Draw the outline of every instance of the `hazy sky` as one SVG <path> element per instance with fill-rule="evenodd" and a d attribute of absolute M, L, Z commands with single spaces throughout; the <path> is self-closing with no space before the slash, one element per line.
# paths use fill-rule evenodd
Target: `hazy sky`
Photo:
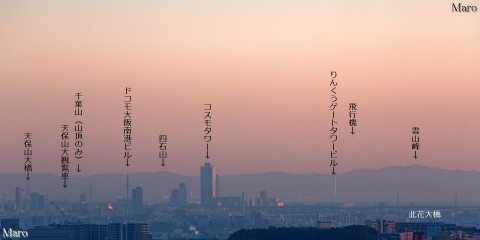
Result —
<path fill-rule="evenodd" d="M 33 171 L 60 173 L 60 125 L 74 123 L 75 92 L 83 92 L 84 158 L 81 162 L 84 174 L 165 170 L 190 175 L 199 175 L 199 167 L 205 160 L 205 143 L 203 139 L 203 103 L 212 103 L 213 129 L 210 150 L 217 173 L 224 174 L 275 171 L 302 173 L 313 172 L 330 173 L 330 70 L 338 72 L 337 96 L 340 105 L 336 110 L 340 134 L 336 147 L 339 152 L 337 172 L 342 173 L 353 169 L 415 164 L 451 169 L 480 170 L 480 140 L 480 13 L 452 13 L 450 1 L 268 1 L 195 1 L 42 1 L 0 0 L 0 76 L 1 96 L 0 172 L 23 172 L 23 133 L 33 132 Z M 133 105 L 133 155 L 131 167 L 126 167 L 123 157 L 123 96 L 126 85 L 132 87 Z M 168 134 L 168 164 L 163 168 L 158 157 L 158 134 Z M 356 135 L 352 137 L 348 123 L 348 105 L 351 101 L 358 104 Z M 415 160 L 411 148 L 412 126 L 420 127 L 420 158 Z M 462 1 L 462 3 L 480 5 L 479 1 Z"/>

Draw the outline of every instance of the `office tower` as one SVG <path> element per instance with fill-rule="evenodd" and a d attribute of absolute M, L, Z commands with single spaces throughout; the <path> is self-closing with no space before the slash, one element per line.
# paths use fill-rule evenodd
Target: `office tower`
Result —
<path fill-rule="evenodd" d="M 129 176 L 127 173 L 126 178 L 126 197 L 128 200 L 129 196 Z"/>
<path fill-rule="evenodd" d="M 249 224 L 251 228 L 257 228 L 262 226 L 262 221 L 263 223 L 262 217 L 262 213 L 260 212 L 251 212 L 249 218 Z"/>
<path fill-rule="evenodd" d="M 149 240 L 150 238 L 148 230 L 148 224 L 142 223 L 127 223 L 129 224 L 124 224 L 124 238 L 122 239 L 128 240 L 132 239 L 139 240 Z"/>
<path fill-rule="evenodd" d="M 137 187 L 133 189 L 132 190 L 132 195 L 133 213 L 136 214 L 143 214 L 143 192 L 141 187 Z"/>
<path fill-rule="evenodd" d="M 76 224 L 72 226 L 75 230 L 75 240 L 105 240 L 107 236 L 107 225 L 91 224 Z"/>
<path fill-rule="evenodd" d="M 178 206 L 180 202 L 179 191 L 178 189 L 173 189 L 175 190 L 172 190 L 170 199 L 170 203 L 171 205 Z"/>
<path fill-rule="evenodd" d="M 213 202 L 213 198 L 215 198 L 215 189 L 216 191 L 215 182 L 215 167 L 213 166 L 209 163 L 205 163 L 204 166 L 201 166 L 200 178 L 201 182 L 201 204 L 212 204 Z"/>
<path fill-rule="evenodd" d="M 215 180 L 215 197 L 218 198 L 220 197 L 220 177 L 217 173 Z"/>
<path fill-rule="evenodd" d="M 123 224 L 119 223 L 109 223 L 107 229 L 107 239 L 110 240 L 118 240 L 122 239 L 122 228 Z"/>
<path fill-rule="evenodd" d="M 37 201 L 39 210 L 43 210 L 45 207 L 45 197 L 44 195 L 40 195 L 40 193 L 37 197 Z"/>
<path fill-rule="evenodd" d="M 16 187 L 15 194 L 15 199 L 16 209 L 18 210 L 23 209 L 24 197 L 24 192 L 23 188 L 19 187 Z"/>
<path fill-rule="evenodd" d="M 107 239 L 110 240 L 128 240 L 132 239 L 139 240 L 146 240 L 150 239 L 149 233 L 148 230 L 148 224 L 142 223 L 129 223 L 125 224 L 117 223 L 111 223 L 109 224 L 108 225 L 108 235 Z M 132 196 L 133 198 L 133 193 Z"/>
<path fill-rule="evenodd" d="M 44 209 L 45 205 L 45 199 L 44 195 L 43 195 L 36 193 L 31 193 L 30 196 L 30 210 L 40 210 Z"/>
<path fill-rule="evenodd" d="M 186 184 L 183 182 L 182 181 L 179 185 L 179 205 L 183 206 L 187 205 L 187 193 Z"/>
<path fill-rule="evenodd" d="M 262 206 L 267 206 L 267 193 L 264 189 L 264 191 L 261 191 L 260 194 L 259 205 Z"/>
<path fill-rule="evenodd" d="M 246 216 L 246 205 L 245 198 L 245 194 L 246 193 L 242 192 L 242 197 L 241 195 L 242 201 L 242 206 L 243 216 Z"/>

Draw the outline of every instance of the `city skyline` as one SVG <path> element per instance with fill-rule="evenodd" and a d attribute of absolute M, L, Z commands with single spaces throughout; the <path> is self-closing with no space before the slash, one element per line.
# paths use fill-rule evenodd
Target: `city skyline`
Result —
<path fill-rule="evenodd" d="M 378 170 L 358 170 L 347 173 L 336 175 L 337 188 L 335 194 L 334 185 L 335 181 L 331 174 L 297 174 L 274 172 L 255 174 L 222 175 L 222 195 L 210 195 L 213 189 L 212 182 L 202 183 L 201 171 L 199 176 L 188 176 L 166 172 L 160 172 L 121 174 L 105 174 L 71 177 L 67 188 L 59 187 L 64 182 L 59 180 L 58 176 L 51 174 L 44 174 L 32 175 L 33 181 L 24 182 L 23 174 L 11 174 L 0 173 L 0 189 L 7 198 L 18 202 L 31 192 L 45 194 L 49 193 L 51 197 L 69 200 L 81 198 L 84 202 L 97 201 L 104 201 L 117 198 L 127 201 L 133 200 L 133 192 L 137 192 L 137 206 L 146 201 L 153 202 L 173 202 L 177 205 L 184 206 L 180 199 L 186 202 L 187 200 L 209 205 L 216 204 L 218 200 L 232 200 L 231 197 L 249 199 L 264 191 L 268 191 L 282 201 L 290 203 L 299 202 L 306 202 L 310 203 L 330 201 L 368 203 L 374 201 L 379 201 L 391 204 L 435 203 L 450 204 L 459 202 L 463 205 L 477 204 L 480 200 L 480 187 L 474 183 L 480 181 L 480 171 L 472 171 L 448 170 L 418 166 L 409 166 L 405 167 L 389 167 Z M 209 200 L 202 201 L 202 196 L 212 196 Z M 221 189 L 215 180 L 215 192 Z M 125 186 L 128 193 L 132 192 L 130 199 L 125 193 Z M 207 174 L 205 178 L 214 177 Z M 445 186 L 440 188 L 431 186 Z M 130 189 L 129 184 L 135 187 Z M 201 168 L 205 167 L 206 162 Z"/>
<path fill-rule="evenodd" d="M 96 0 L 86 1 L 64 0 L 0 0 L 0 103 L 2 112 L 0 142 L 0 239 L 125 240 L 268 240 L 272 239 L 375 240 L 480 240 L 480 129 L 477 125 L 480 120 L 480 40 L 479 1 L 463 0 L 459 2 L 399 0 L 393 1 L 369 0 L 330 1 L 314 0 Z"/>
<path fill-rule="evenodd" d="M 89 183 L 90 197 L 87 202 L 85 193 L 73 197 L 78 186 L 62 191 L 68 195 L 57 196 L 33 186 L 27 185 L 26 191 L 15 181 L 10 182 L 10 188 L 16 185 L 13 200 L 3 192 L 0 204 L 0 219 L 4 238 L 16 234 L 23 234 L 32 239 L 85 239 L 96 240 L 157 239 L 162 240 L 183 238 L 190 239 L 228 239 L 239 234 L 238 230 L 255 232 L 267 230 L 273 233 L 279 228 L 295 231 L 299 228 L 326 234 L 326 230 L 339 231 L 354 231 L 352 227 L 357 228 L 356 235 L 369 233 L 369 239 L 392 240 L 439 240 L 435 237 L 456 236 L 450 240 L 462 239 L 469 236 L 480 237 L 480 231 L 476 227 L 480 221 L 478 186 L 472 187 L 480 177 L 480 172 L 464 172 L 435 169 L 418 166 L 392 168 L 388 171 L 339 175 L 339 179 L 350 179 L 350 183 L 341 185 L 355 190 L 342 189 L 337 196 L 323 179 L 313 179 L 312 174 L 302 176 L 312 185 L 303 185 L 287 174 L 272 176 L 265 174 L 261 176 L 247 175 L 234 181 L 227 176 L 223 176 L 225 195 L 218 196 L 220 177 L 213 165 L 206 161 L 200 168 L 200 176 L 193 178 L 194 182 L 190 189 L 199 189 L 200 196 L 194 194 L 187 197 L 187 186 L 185 176 L 173 180 L 174 187 L 168 200 L 162 197 L 153 199 L 143 196 L 171 189 L 166 182 L 173 182 L 160 172 L 154 173 L 161 181 L 134 174 L 114 174 L 122 177 L 128 194 L 131 178 L 135 186 L 131 190 L 131 198 L 120 193 L 115 189 L 120 181 L 114 180 L 113 186 L 108 176 L 99 176 L 103 183 L 117 193 L 116 197 L 96 187 L 99 183 L 93 179 L 94 187 Z M 299 190 L 300 185 L 309 197 L 296 201 L 284 201 L 278 194 L 278 188 L 288 192 Z M 395 202 L 392 198 L 397 185 L 411 185 L 404 182 L 415 182 L 415 186 L 408 186 L 408 192 L 397 192 Z M 432 192 L 422 192 L 433 187 L 428 181 L 434 181 L 440 188 L 434 189 L 439 195 L 429 199 L 422 199 L 421 194 L 432 197 Z M 454 198 L 446 201 L 441 196 L 454 188 L 455 192 Z M 373 199 L 365 200 L 351 198 L 360 192 L 366 194 Z M 245 190 L 251 186 L 256 186 L 258 192 L 245 194 Z M 382 175 L 390 175 L 391 181 L 378 181 Z M 277 182 L 281 188 L 263 185 Z M 476 201 L 468 193 L 476 193 Z M 315 193 L 324 194 L 320 199 Z M 409 172 L 409 180 L 403 177 Z M 461 175 L 462 181 L 454 181 Z M 354 177 L 363 176 L 360 181 Z M 332 175 L 325 175 L 330 180 Z M 364 178 L 369 175 L 370 181 Z M 4 190 L 8 187 L 0 186 Z"/>
<path fill-rule="evenodd" d="M 332 195 L 330 199 L 285 203 L 267 188 L 257 192 L 255 196 L 246 197 L 241 188 L 234 188 L 230 185 L 227 190 L 237 190 L 237 195 L 216 196 L 216 184 L 219 178 L 214 166 L 206 162 L 200 169 L 200 177 L 196 179 L 202 193 L 201 198 L 191 197 L 187 198 L 187 183 L 175 181 L 177 187 L 172 190 L 169 201 L 144 200 L 143 184 L 136 182 L 132 190 L 131 199 L 120 196 L 106 200 L 87 201 L 84 193 L 79 198 L 73 199 L 44 195 L 34 192 L 27 186 L 26 195 L 23 187 L 15 187 L 15 199 L 5 198 L 4 192 L 0 204 L 0 219 L 4 237 L 22 233 L 32 239 L 88 239 L 92 240 L 161 239 L 177 239 L 181 236 L 188 239 L 197 239 L 201 236 L 206 239 L 226 239 L 230 236 L 236 236 L 239 230 L 256 232 L 266 230 L 275 232 L 277 228 L 288 229 L 296 232 L 300 226 L 302 230 L 326 232 L 327 230 L 344 231 L 355 231 L 350 226 L 368 232 L 371 236 L 367 239 L 388 240 L 407 240 L 411 239 L 428 240 L 438 240 L 436 237 L 455 236 L 451 240 L 472 236 L 474 240 L 480 237 L 480 232 L 476 227 L 480 219 L 478 204 L 467 204 L 463 198 L 466 192 L 462 192 L 460 204 L 456 193 L 454 203 L 438 202 L 434 203 L 401 201 L 398 192 L 395 201 L 377 201 L 357 202 Z M 420 166 L 406 170 L 428 177 Z M 131 175 L 122 175 L 128 190 Z M 442 189 L 452 188 L 449 184 L 438 182 Z M 155 180 L 155 192 L 162 188 Z M 453 171 L 446 171 L 447 174 L 434 174 L 446 176 Z M 245 181 L 241 181 L 243 185 L 252 185 Z M 414 188 L 410 187 L 410 192 L 415 192 Z M 365 234 L 358 230 L 355 234 Z M 262 177 L 263 181 L 271 182 Z M 384 182 L 387 186 L 392 183 Z M 325 193 L 325 189 L 318 191 Z M 476 190 L 468 187 L 470 191 Z"/>

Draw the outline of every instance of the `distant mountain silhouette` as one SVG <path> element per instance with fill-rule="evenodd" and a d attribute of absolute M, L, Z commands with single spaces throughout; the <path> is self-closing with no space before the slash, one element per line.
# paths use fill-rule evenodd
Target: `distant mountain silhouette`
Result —
<path fill-rule="evenodd" d="M 338 201 L 342 202 L 357 201 L 380 202 L 394 204 L 398 193 L 402 203 L 418 201 L 453 202 L 455 194 L 458 193 L 459 201 L 469 202 L 480 201 L 480 172 L 473 171 L 448 170 L 418 166 L 406 166 L 404 167 L 389 167 L 373 170 L 361 169 L 342 174 L 336 174 L 337 196 L 333 197 L 333 176 L 329 174 L 294 174 L 274 172 L 251 174 L 225 175 L 221 177 L 220 183 L 222 196 L 241 196 L 242 191 L 246 193 L 246 198 L 258 197 L 260 191 L 267 190 L 268 197 L 278 197 L 281 201 L 292 202 L 323 202 Z M 110 201 L 126 196 L 125 174 L 102 174 L 87 176 L 71 177 L 68 182 L 68 188 L 64 189 L 59 175 L 49 174 L 32 174 L 28 185 L 29 191 L 48 195 L 49 199 L 78 199 L 83 192 L 88 196 L 90 183 L 92 185 L 94 201 Z M 193 198 L 199 198 L 199 176 L 194 177 L 166 172 L 156 172 L 154 173 L 136 173 L 130 174 L 130 188 L 142 186 L 145 201 L 167 201 L 172 189 L 178 187 L 179 182 L 186 182 L 188 194 L 191 190 Z M 24 174 L 0 173 L 0 193 L 4 193 L 7 199 L 14 199 L 15 187 L 20 186 L 27 192 L 27 182 Z"/>

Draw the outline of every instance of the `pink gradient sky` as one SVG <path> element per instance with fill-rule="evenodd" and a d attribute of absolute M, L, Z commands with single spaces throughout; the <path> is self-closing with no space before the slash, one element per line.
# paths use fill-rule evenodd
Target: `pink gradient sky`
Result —
<path fill-rule="evenodd" d="M 479 170 L 480 116 L 480 13 L 462 14 L 451 13 L 451 2 L 444 1 L 259 1 L 46 1 L 5 0 L 0 2 L 0 72 L 2 116 L 0 120 L 3 131 L 0 135 L 0 172 L 23 172 L 23 132 L 33 132 L 33 172 L 60 173 L 60 125 L 74 123 L 74 93 L 81 91 L 84 96 L 85 157 L 82 161 L 83 174 L 164 170 L 197 176 L 205 154 L 203 138 L 203 103 L 213 103 L 213 140 L 210 145 L 213 163 L 220 174 L 280 171 L 298 173 L 330 173 L 329 110 L 329 70 L 338 71 L 338 94 L 340 106 L 336 113 L 340 121 L 339 156 L 338 173 L 360 168 L 380 168 L 386 166 L 415 164 L 451 169 Z M 133 88 L 133 166 L 125 167 L 123 156 L 123 93 L 125 85 Z M 357 134 L 353 137 L 348 133 L 348 102 L 355 102 L 359 105 Z M 158 156 L 158 134 L 169 134 L 167 167 L 161 167 Z M 413 160 L 410 144 L 412 126 L 419 126 L 421 133 L 420 159 Z M 466 4 L 479 4 L 479 1 L 462 1 Z"/>

